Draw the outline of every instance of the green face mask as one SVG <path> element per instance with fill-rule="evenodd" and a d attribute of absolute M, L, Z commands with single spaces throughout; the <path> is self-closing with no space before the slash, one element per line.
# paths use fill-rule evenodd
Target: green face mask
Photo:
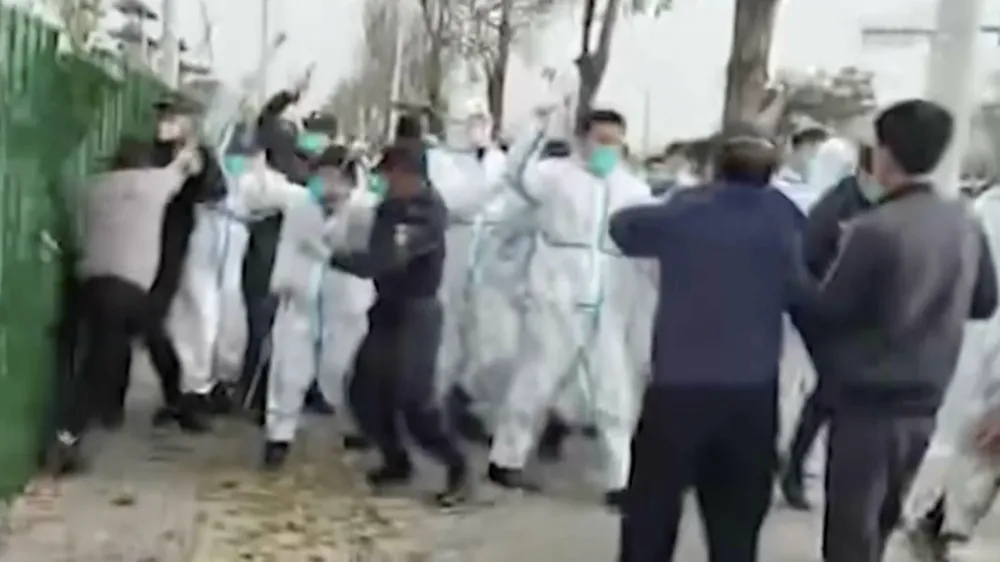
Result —
<path fill-rule="evenodd" d="M 322 152 L 329 143 L 329 141 L 326 136 L 320 133 L 310 133 L 306 132 L 298 136 L 297 145 L 299 149 L 312 154 L 318 154 Z"/>
<path fill-rule="evenodd" d="M 619 156 L 617 149 L 611 146 L 597 146 L 591 152 L 587 164 L 588 170 L 599 178 L 604 178 L 608 176 L 618 164 Z"/>
<path fill-rule="evenodd" d="M 862 196 L 868 203 L 872 204 L 876 203 L 884 196 L 885 192 L 884 188 L 880 185 L 871 177 L 859 177 L 857 179 L 857 185 Z"/>
<path fill-rule="evenodd" d="M 323 203 L 324 186 L 323 181 L 319 176 L 313 176 L 308 181 L 306 185 L 311 197 L 316 203 Z"/>
<path fill-rule="evenodd" d="M 248 160 L 245 156 L 237 155 L 229 155 L 224 157 L 223 164 L 226 172 L 232 176 L 237 177 L 245 173 L 248 167 Z"/>
<path fill-rule="evenodd" d="M 380 174 L 371 174 L 368 179 L 368 190 L 380 198 L 384 197 L 388 190 L 388 184 L 384 177 Z"/>

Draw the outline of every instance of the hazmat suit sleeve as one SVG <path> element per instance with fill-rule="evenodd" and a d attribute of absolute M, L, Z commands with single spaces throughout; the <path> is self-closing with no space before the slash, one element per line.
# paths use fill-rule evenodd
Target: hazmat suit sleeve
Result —
<path fill-rule="evenodd" d="M 262 213 L 281 212 L 298 204 L 308 198 L 308 192 L 301 186 L 290 181 L 282 174 L 267 169 L 257 173 L 249 173 L 242 176 L 238 183 L 238 188 L 234 194 L 233 205 L 250 213 Z"/>
<path fill-rule="evenodd" d="M 413 260 L 439 249 L 444 242 L 444 232 L 447 227 L 447 209 L 440 197 L 429 195 L 415 201 L 386 200 L 378 208 L 366 251 L 332 256 L 330 266 L 362 278 L 373 278 L 383 273 L 403 267 Z"/>

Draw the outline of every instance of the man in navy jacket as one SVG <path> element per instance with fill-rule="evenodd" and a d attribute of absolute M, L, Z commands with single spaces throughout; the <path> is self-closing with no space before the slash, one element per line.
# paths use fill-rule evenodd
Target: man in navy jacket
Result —
<path fill-rule="evenodd" d="M 799 236 L 805 218 L 787 198 L 768 184 L 779 158 L 775 144 L 747 127 L 737 127 L 718 138 L 714 164 L 716 182 L 680 192 L 667 203 L 624 209 L 611 218 L 610 235 L 627 256 L 657 258 L 661 265 L 659 300 L 654 333 L 651 381 L 644 398 L 639 424 L 633 443 L 633 466 L 623 512 L 619 562 L 660 562 L 672 560 L 686 489 L 693 486 L 698 494 L 711 560 L 756 560 L 759 530 L 770 505 L 778 418 L 778 369 L 782 348 L 783 314 L 798 301 L 802 268 L 798 263 Z"/>

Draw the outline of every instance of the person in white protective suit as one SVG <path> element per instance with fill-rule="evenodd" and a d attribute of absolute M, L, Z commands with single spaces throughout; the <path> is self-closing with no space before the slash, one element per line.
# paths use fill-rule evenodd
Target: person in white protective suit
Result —
<path fill-rule="evenodd" d="M 185 394 L 199 396 L 205 401 L 217 387 L 217 369 L 220 365 L 219 344 L 223 339 L 223 327 L 232 329 L 233 319 L 242 322 L 244 318 L 224 319 L 223 312 L 233 316 L 245 314 L 239 289 L 242 264 L 240 240 L 245 248 L 246 228 L 243 223 L 252 215 L 264 216 L 277 213 L 304 193 L 303 187 L 287 182 L 284 176 L 267 168 L 263 151 L 253 135 L 241 135 L 232 138 L 222 163 L 230 187 L 226 199 L 220 203 L 200 203 L 195 206 L 195 223 L 177 294 L 168 313 L 166 324 L 175 342 L 183 373 L 182 386 Z M 236 374 L 242 359 L 242 349 L 230 349 L 230 371 Z M 240 345 L 241 339 L 228 342 L 230 348 Z"/>
<path fill-rule="evenodd" d="M 1000 405 L 1000 315 L 995 314 L 989 320 L 970 323 L 965 332 L 965 338 L 950 395 L 939 414 L 940 428 L 936 437 L 937 441 L 945 441 L 951 452 L 943 488 L 907 526 L 905 534 L 907 546 L 920 562 L 947 562 L 951 545 L 964 543 L 970 540 L 979 524 L 995 504 L 1000 485 Z M 972 203 L 982 222 L 994 261 L 1000 260 L 1000 190 L 988 190 Z"/>
<path fill-rule="evenodd" d="M 809 179 L 820 147 L 831 137 L 825 129 L 818 127 L 809 127 L 797 132 L 790 137 L 790 150 L 785 163 L 776 175 L 772 184 L 795 203 L 805 214 L 823 193 L 816 188 L 822 189 L 830 186 L 818 186 Z"/>
<path fill-rule="evenodd" d="M 450 157 L 452 170 L 462 181 L 436 181 L 434 175 L 430 178 L 449 208 L 449 228 L 446 235 L 447 254 L 440 295 L 444 312 L 442 341 L 438 361 L 438 385 L 440 390 L 448 393 L 448 415 L 461 422 L 460 409 L 472 401 L 462 376 L 466 372 L 471 351 L 468 335 L 472 318 L 470 300 L 474 289 L 474 270 L 488 218 L 490 204 L 495 207 L 502 187 L 502 176 L 506 169 L 506 155 L 492 144 L 493 123 L 484 100 L 469 99 L 452 109 L 446 131 L 446 145 L 432 150 L 433 158 L 445 154 Z"/>
<path fill-rule="evenodd" d="M 285 208 L 285 214 L 271 281 L 271 290 L 278 297 L 279 303 L 272 335 L 272 355 L 267 391 L 265 431 L 264 466 L 268 469 L 279 469 L 284 463 L 298 428 L 303 401 L 310 386 L 323 368 L 325 337 L 336 338 L 338 334 L 328 332 L 324 316 L 327 307 L 322 298 L 333 296 L 323 290 L 324 278 L 328 273 L 326 263 L 336 248 L 348 248 L 347 202 L 357 183 L 357 162 L 347 159 L 346 148 L 335 146 L 325 150 L 316 163 L 315 175 L 297 201 Z M 346 369 L 342 361 L 339 375 Z M 355 351 L 347 345 L 347 353 Z"/>
<path fill-rule="evenodd" d="M 636 419 L 642 376 L 638 361 L 626 344 L 638 272 L 635 261 L 623 257 L 608 236 L 608 218 L 614 211 L 629 205 L 653 200 L 649 187 L 620 164 L 625 132 L 625 119 L 613 110 L 592 111 L 581 125 L 581 153 L 569 159 L 553 159 L 527 164 L 509 197 L 523 199 L 537 220 L 538 240 L 527 271 L 525 325 L 527 344 L 502 406 L 489 457 L 488 478 L 497 485 L 510 488 L 533 488 L 522 473 L 546 413 L 563 389 L 578 384 L 587 398 L 588 413 L 594 418 L 605 463 L 602 482 L 608 504 L 619 505 L 627 481 L 630 462 L 630 442 Z"/>

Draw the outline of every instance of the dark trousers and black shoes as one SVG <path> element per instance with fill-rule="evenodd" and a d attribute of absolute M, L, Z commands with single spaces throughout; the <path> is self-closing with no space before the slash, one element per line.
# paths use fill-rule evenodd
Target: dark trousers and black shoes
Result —
<path fill-rule="evenodd" d="M 57 473 L 72 470 L 79 460 L 78 444 L 92 418 L 109 409 L 109 402 L 115 402 L 122 398 L 128 387 L 133 339 L 140 338 L 146 346 L 159 379 L 165 404 L 182 426 L 186 424 L 185 408 L 180 391 L 180 367 L 174 347 L 163 326 L 150 311 L 147 293 L 140 287 L 118 277 L 98 277 L 84 280 L 79 287 L 79 305 L 86 335 L 83 365 L 60 390 L 64 394 L 58 401 L 60 409 L 56 416 L 56 438 L 47 458 L 48 469 Z"/>
<path fill-rule="evenodd" d="M 883 406 L 866 411 L 836 411 L 830 420 L 825 494 L 823 549 L 825 562 L 882 562 L 889 538 L 899 523 L 905 498 L 924 457 L 935 427 L 935 415 L 891 415 Z"/>
<path fill-rule="evenodd" d="M 790 447 L 788 455 L 782 468 L 780 486 L 783 496 L 790 507 L 799 510 L 807 510 L 812 509 L 805 490 L 805 476 L 804 469 L 805 463 L 820 430 L 827 422 L 830 416 L 830 408 L 825 405 L 823 395 L 818 387 L 807 399 L 803 406 Z"/>
<path fill-rule="evenodd" d="M 632 445 L 632 464 L 629 482 L 622 507 L 619 562 L 668 562 L 673 560 L 687 490 L 693 486 L 699 505 L 711 562 L 755 562 L 758 558 L 759 532 L 770 506 L 773 478 L 776 461 L 775 441 L 777 430 L 777 384 L 768 384 L 759 387 L 743 388 L 652 387 L 646 391 L 639 424 Z"/>
<path fill-rule="evenodd" d="M 360 429 L 381 453 L 383 465 L 368 475 L 369 482 L 375 487 L 405 483 L 412 475 L 411 457 L 405 446 L 402 435 L 404 427 L 417 445 L 447 468 L 447 486 L 437 498 L 439 503 L 447 506 L 466 500 L 468 480 L 467 464 L 455 438 L 448 432 L 442 407 L 437 401 L 435 379 L 437 354 L 440 345 L 442 316 L 441 305 L 435 298 L 397 302 L 377 301 L 369 312 L 369 329 L 356 355 L 354 373 L 348 391 L 348 399 Z"/>

